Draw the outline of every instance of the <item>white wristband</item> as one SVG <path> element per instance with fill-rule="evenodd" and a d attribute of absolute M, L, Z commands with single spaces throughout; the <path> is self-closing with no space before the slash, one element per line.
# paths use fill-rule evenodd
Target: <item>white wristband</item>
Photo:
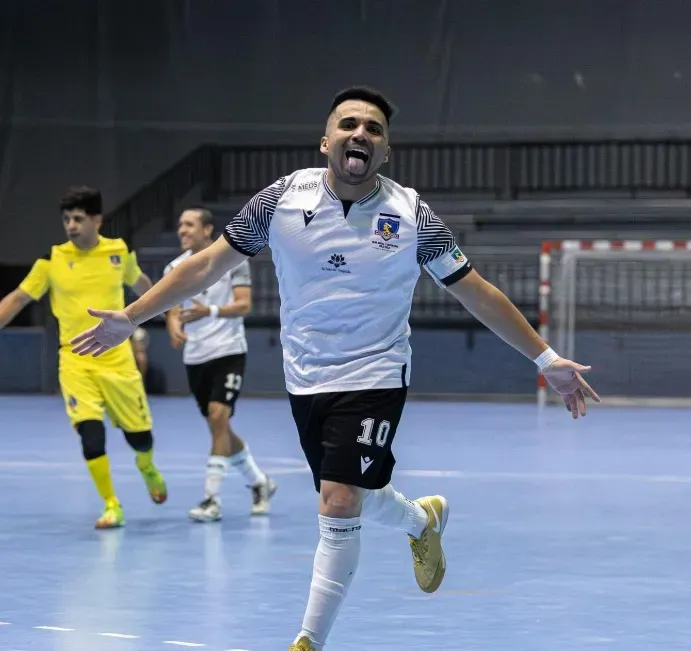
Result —
<path fill-rule="evenodd" d="M 560 357 L 552 348 L 548 348 L 536 358 L 534 359 L 534 363 L 543 371 L 551 365 L 555 361 Z"/>
<path fill-rule="evenodd" d="M 211 318 L 214 319 L 218 318 L 219 312 L 219 307 L 216 305 L 209 305 L 210 315 Z"/>

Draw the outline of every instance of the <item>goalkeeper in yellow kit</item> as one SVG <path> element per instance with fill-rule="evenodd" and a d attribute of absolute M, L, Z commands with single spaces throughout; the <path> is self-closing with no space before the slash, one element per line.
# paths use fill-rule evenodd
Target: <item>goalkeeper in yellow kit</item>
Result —
<path fill-rule="evenodd" d="M 31 300 L 38 300 L 48 291 L 51 308 L 59 326 L 59 382 L 69 420 L 80 436 L 83 454 L 96 488 L 105 502 L 104 512 L 96 523 L 96 528 L 116 528 L 125 524 L 122 508 L 113 488 L 109 461 L 107 456 L 104 417 L 106 412 L 112 423 L 123 431 L 127 442 L 136 451 L 136 464 L 155 503 L 164 503 L 167 497 L 166 483 L 153 463 L 152 420 L 141 374 L 137 368 L 131 343 L 127 341 L 98 358 L 76 356 L 70 352 L 69 340 L 99 320 L 87 314 L 87 307 L 97 303 L 114 310 L 124 308 L 124 285 L 129 285 L 139 296 L 151 288 L 151 281 L 138 266 L 135 253 L 129 250 L 123 240 L 102 237 L 99 233 L 102 220 L 102 199 L 99 190 L 86 187 L 70 188 L 59 204 L 68 241 L 52 247 L 50 253 L 37 261 L 17 289 L 0 301 L 0 328 L 5 327 Z"/>

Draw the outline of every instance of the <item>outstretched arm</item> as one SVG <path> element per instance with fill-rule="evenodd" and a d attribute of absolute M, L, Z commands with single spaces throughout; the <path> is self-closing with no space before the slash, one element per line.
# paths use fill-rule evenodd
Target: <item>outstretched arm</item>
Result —
<path fill-rule="evenodd" d="M 533 329 L 522 314 L 502 292 L 480 276 L 456 244 L 453 235 L 423 200 L 418 200 L 417 212 L 418 244 L 418 262 L 423 265 L 438 285 L 444 288 L 481 322 L 511 346 L 533 361 L 553 388 L 563 397 L 565 405 L 574 418 L 586 413 L 585 397 L 589 396 L 599 403 L 599 397 L 583 379 L 581 373 L 589 372 L 592 368 L 560 357 Z"/>
<path fill-rule="evenodd" d="M 183 261 L 163 277 L 159 282 L 123 311 L 103 311 L 88 309 L 89 314 L 102 319 L 97 325 L 74 338 L 71 342 L 75 346 L 72 350 L 76 354 L 98 356 L 127 339 L 138 325 L 194 296 L 218 281 L 227 272 L 261 251 L 268 243 L 270 225 L 278 203 L 285 189 L 287 178 L 281 177 L 275 183 L 256 194 L 231 221 L 226 227 L 223 235 L 210 246 Z"/>
<path fill-rule="evenodd" d="M 137 326 L 181 303 L 186 299 L 199 293 L 216 282 L 229 270 L 243 262 L 247 257 L 229 244 L 223 236 L 210 246 L 188 258 L 167 274 L 148 291 L 122 311 L 113 311 L 89 309 L 89 314 L 102 319 L 97 325 L 74 338 L 71 342 L 74 346 L 72 350 L 82 356 L 89 355 L 96 357 L 126 340 Z"/>
<path fill-rule="evenodd" d="M 530 359 L 534 361 L 553 388 L 562 395 L 567 409 L 575 419 L 586 414 L 585 396 L 589 396 L 598 403 L 601 399 L 580 374 L 589 372 L 592 368 L 560 357 L 539 335 L 505 294 L 472 270 L 461 279 L 447 286 L 446 290 L 452 295 L 474 316 L 507 343 Z"/>
<path fill-rule="evenodd" d="M 0 300 L 0 330 L 12 321 L 22 309 L 32 301 L 32 297 L 18 288 Z"/>
<path fill-rule="evenodd" d="M 503 293 L 474 270 L 472 270 L 462 279 L 446 287 L 447 291 L 459 301 L 470 313 L 507 343 L 533 361 L 547 350 L 548 346 L 529 323 L 515 305 Z"/>
<path fill-rule="evenodd" d="M 216 282 L 229 270 L 248 259 L 228 243 L 224 237 L 220 237 L 210 246 L 186 259 L 139 298 L 125 309 L 126 314 L 134 325 L 139 325 L 175 306 L 180 304 L 185 300 L 201 292 Z"/>

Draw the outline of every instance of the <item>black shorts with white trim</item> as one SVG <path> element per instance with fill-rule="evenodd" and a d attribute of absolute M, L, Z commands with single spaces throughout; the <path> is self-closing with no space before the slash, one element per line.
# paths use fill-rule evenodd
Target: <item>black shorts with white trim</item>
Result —
<path fill-rule="evenodd" d="M 379 489 L 390 483 L 395 461 L 391 448 L 406 401 L 407 387 L 398 388 L 324 393 L 305 395 L 290 395 L 290 404 L 299 435 L 301 445 L 313 475 L 315 488 L 319 493 L 322 479 L 368 489 Z"/>

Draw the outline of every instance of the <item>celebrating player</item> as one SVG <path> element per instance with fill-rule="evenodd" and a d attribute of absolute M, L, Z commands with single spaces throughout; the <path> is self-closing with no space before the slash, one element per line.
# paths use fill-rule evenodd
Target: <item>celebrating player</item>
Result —
<path fill-rule="evenodd" d="M 189 517 L 196 521 L 214 521 L 222 518 L 219 490 L 230 464 L 242 474 L 252 491 L 253 503 L 251 512 L 254 516 L 268 513 L 269 501 L 276 489 L 276 484 L 259 469 L 246 443 L 231 428 L 230 423 L 243 382 L 247 348 L 243 317 L 251 311 L 251 280 L 249 263 L 245 261 L 234 269 L 230 270 L 214 284 L 181 306 L 174 307 L 166 315 L 167 328 L 174 348 L 183 347 L 183 361 L 186 368 L 189 385 L 201 413 L 207 421 L 212 439 L 211 451 L 206 468 L 205 497 L 198 506 L 190 510 Z M 178 234 L 184 253 L 171 262 L 164 270 L 165 275 L 194 254 L 211 246 L 214 227 L 212 212 L 202 208 L 184 210 L 179 219 Z"/>
<path fill-rule="evenodd" d="M 447 563 L 440 543 L 450 509 L 442 495 L 409 501 L 389 484 L 394 464 L 392 445 L 405 403 L 410 374 L 409 315 L 420 266 L 492 331 L 538 365 L 551 385 L 560 393 L 574 418 L 586 413 L 585 395 L 599 400 L 580 374 L 591 369 L 560 357 L 547 346 L 507 297 L 473 270 L 448 229 L 416 192 L 377 173 L 390 156 L 389 123 L 394 111 L 388 100 L 374 89 L 355 87 L 338 93 L 330 108 L 320 150 L 328 159 L 328 169 L 300 169 L 280 179 L 254 196 L 227 226 L 222 239 L 187 259 L 126 310 L 90 310 L 103 321 L 73 340 L 75 353 L 99 356 L 128 337 L 138 325 L 209 286 L 270 243 L 279 282 L 284 369 L 293 415 L 320 496 L 319 513 L 320 539 L 314 561 L 311 589 L 301 630 L 290 647 L 291 651 L 322 650 L 359 563 L 361 519 L 374 521 L 409 534 L 415 577 L 422 591 L 435 592 L 444 578 Z"/>
<path fill-rule="evenodd" d="M 164 503 L 167 497 L 166 484 L 153 462 L 152 420 L 141 375 L 136 365 L 131 342 L 125 341 L 97 359 L 76 356 L 70 353 L 69 340 L 96 321 L 86 310 L 91 304 L 105 305 L 114 310 L 121 310 L 125 305 L 123 285 L 128 285 L 140 296 L 151 287 L 151 280 L 139 269 L 135 252 L 129 251 L 123 239 L 109 239 L 99 235 L 102 218 L 102 197 L 97 189 L 78 187 L 69 190 L 59 204 L 68 241 L 52 247 L 48 254 L 35 262 L 30 272 L 18 287 L 0 302 L 0 329 L 8 324 L 28 303 L 49 293 L 51 310 L 59 326 L 59 381 L 69 420 L 80 436 L 83 455 L 94 483 L 105 504 L 104 512 L 96 522 L 98 529 L 121 527 L 125 524 L 123 509 L 114 491 L 106 448 L 105 411 L 112 423 L 123 430 L 127 442 L 136 451 L 136 464 L 155 503 Z"/>

